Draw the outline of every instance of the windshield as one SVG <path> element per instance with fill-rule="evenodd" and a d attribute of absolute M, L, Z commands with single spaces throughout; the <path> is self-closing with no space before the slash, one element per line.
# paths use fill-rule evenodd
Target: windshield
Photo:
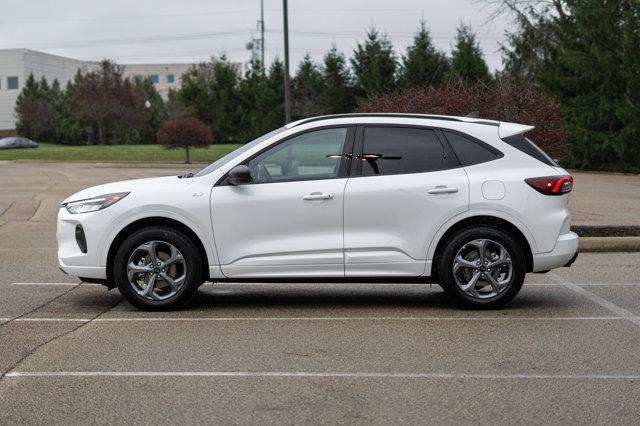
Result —
<path fill-rule="evenodd" d="M 219 159 L 197 173 L 195 176 L 203 176 L 219 168 L 228 162 L 236 158 L 259 144 L 272 137 L 286 130 L 286 127 L 281 127 L 266 134 L 244 145 Z"/>

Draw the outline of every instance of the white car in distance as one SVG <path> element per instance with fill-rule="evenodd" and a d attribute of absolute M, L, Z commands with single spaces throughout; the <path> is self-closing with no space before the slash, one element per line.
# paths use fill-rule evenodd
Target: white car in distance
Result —
<path fill-rule="evenodd" d="M 184 304 L 204 282 L 437 282 L 458 305 L 488 309 L 506 304 L 518 293 L 528 272 L 543 272 L 571 264 L 577 255 L 578 237 L 570 229 L 568 198 L 574 179 L 525 136 L 532 126 L 472 118 L 406 114 L 348 114 L 311 118 L 294 122 L 252 141 L 195 174 L 117 182 L 85 189 L 64 200 L 59 211 L 57 235 L 59 264 L 64 273 L 117 288 L 130 303 L 141 309 L 170 309 Z"/>

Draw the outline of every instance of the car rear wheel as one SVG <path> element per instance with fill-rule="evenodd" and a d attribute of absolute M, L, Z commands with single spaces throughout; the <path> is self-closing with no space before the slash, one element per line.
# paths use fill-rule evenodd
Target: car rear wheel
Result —
<path fill-rule="evenodd" d="M 202 272 L 197 250 L 193 243 L 185 236 L 176 230 L 165 227 L 149 227 L 137 231 L 124 241 L 117 252 L 114 261 L 114 276 L 118 289 L 127 301 L 138 308 L 146 310 L 166 310 L 180 307 L 192 297 L 201 283 Z"/>
<path fill-rule="evenodd" d="M 486 226 L 479 226 L 466 228 L 453 235 L 447 244 L 438 262 L 438 271 L 440 283 L 447 294 L 459 305 L 472 308 L 495 308 L 503 306 L 515 297 L 523 285 L 526 272 L 526 260 L 523 249 L 519 243 L 509 234 L 496 227 Z"/>

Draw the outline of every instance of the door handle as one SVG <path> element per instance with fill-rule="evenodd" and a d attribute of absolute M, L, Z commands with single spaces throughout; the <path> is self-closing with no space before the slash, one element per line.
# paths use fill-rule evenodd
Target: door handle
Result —
<path fill-rule="evenodd" d="M 303 196 L 303 200 L 310 201 L 318 200 L 322 200 L 333 199 L 333 194 L 315 193 L 316 192 Z"/>
<path fill-rule="evenodd" d="M 436 195 L 441 194 L 445 194 L 456 193 L 458 192 L 458 188 L 442 186 L 442 185 L 426 191 L 430 194 Z"/>

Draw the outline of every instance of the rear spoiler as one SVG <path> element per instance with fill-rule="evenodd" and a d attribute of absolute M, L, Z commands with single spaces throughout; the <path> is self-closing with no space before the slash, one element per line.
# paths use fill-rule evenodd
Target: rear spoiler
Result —
<path fill-rule="evenodd" d="M 499 128 L 498 132 L 501 139 L 516 135 L 523 134 L 535 128 L 535 126 L 526 125 L 508 122 L 500 122 Z"/>

